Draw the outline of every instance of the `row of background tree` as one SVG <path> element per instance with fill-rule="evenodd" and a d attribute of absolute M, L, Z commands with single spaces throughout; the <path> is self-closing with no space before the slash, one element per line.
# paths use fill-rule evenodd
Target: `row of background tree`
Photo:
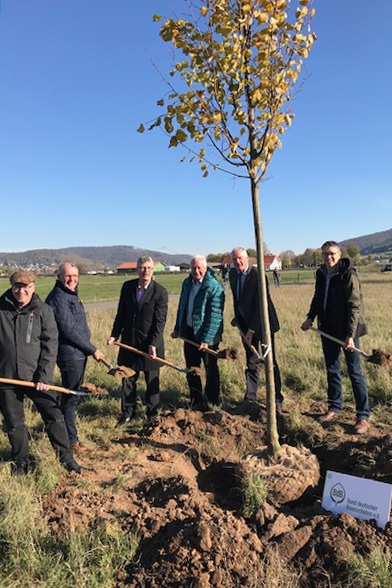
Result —
<path fill-rule="evenodd" d="M 286 269 L 302 267 L 318 267 L 322 262 L 321 249 L 306 248 L 302 254 L 296 255 L 293 250 L 288 250 L 280 252 L 279 256 L 282 262 L 282 268 Z M 375 262 L 376 256 L 361 256 L 359 247 L 352 243 L 346 247 L 342 247 L 342 251 L 343 257 L 348 257 L 356 265 L 368 265 Z M 230 252 L 222 253 L 210 253 L 207 257 L 207 261 L 211 263 L 220 263 L 225 257 L 230 256 Z M 249 257 L 256 257 L 256 250 L 251 248 L 247 249 Z M 264 250 L 266 255 L 271 253 L 267 245 L 264 242 Z"/>

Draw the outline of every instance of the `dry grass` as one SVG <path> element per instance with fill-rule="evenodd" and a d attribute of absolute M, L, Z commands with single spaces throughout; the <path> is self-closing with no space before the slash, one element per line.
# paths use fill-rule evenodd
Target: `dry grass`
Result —
<path fill-rule="evenodd" d="M 319 335 L 309 332 L 303 333 L 299 327 L 305 318 L 313 292 L 313 285 L 293 285 L 271 290 L 282 328 L 276 336 L 277 355 L 282 375 L 286 409 L 294 416 L 309 409 L 312 403 L 326 403 L 326 388 L 325 371 Z M 369 353 L 376 347 L 391 352 L 389 310 L 392 306 L 392 282 L 377 281 L 370 279 L 362 283 L 369 334 L 361 340 L 362 348 Z M 240 354 L 236 361 L 220 360 L 220 370 L 224 403 L 239 401 L 243 398 L 245 384 L 244 371 L 245 357 L 240 338 L 235 328 L 229 325 L 233 315 L 231 293 L 227 292 L 225 312 L 225 329 L 221 347 L 235 346 Z M 376 366 L 363 360 L 363 366 L 368 384 L 374 416 L 390 422 L 382 409 L 392 402 L 392 368 Z M 161 388 L 163 406 L 183 405 L 188 400 L 188 388 L 184 375 L 170 368 L 161 369 Z M 89 312 L 89 321 L 94 342 L 101 348 L 111 363 L 116 364 L 117 349 L 105 345 L 110 332 L 115 311 L 97 312 Z M 112 399 L 100 399 L 95 402 L 105 404 L 105 416 L 116 417 L 117 411 L 112 400 L 119 397 L 120 380 L 107 375 L 105 368 L 89 360 L 86 379 L 109 389 Z M 170 339 L 170 334 L 174 326 L 178 300 L 170 299 L 165 341 L 166 357 L 178 365 L 185 366 L 182 341 Z M 354 405 L 349 380 L 344 376 L 344 399 L 348 406 Z M 264 385 L 264 375 L 261 369 L 260 399 L 263 403 Z M 140 388 L 145 388 L 141 377 Z"/>

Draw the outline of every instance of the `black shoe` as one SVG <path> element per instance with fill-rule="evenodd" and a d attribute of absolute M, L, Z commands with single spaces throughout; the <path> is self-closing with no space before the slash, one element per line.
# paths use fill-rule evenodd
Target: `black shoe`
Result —
<path fill-rule="evenodd" d="M 121 415 L 117 422 L 115 426 L 115 428 L 120 428 L 124 426 L 130 422 L 133 417 L 134 419 L 134 413 L 130 414 L 125 414 Z"/>
<path fill-rule="evenodd" d="M 22 459 L 24 460 L 18 460 L 11 463 L 11 475 L 14 476 L 23 476 L 27 474 L 28 472 L 28 464 L 27 460 Z"/>
<path fill-rule="evenodd" d="M 85 468 L 79 464 L 73 459 L 70 460 L 62 463 L 63 467 L 69 472 L 74 472 L 78 474 L 82 473 L 82 472 Z"/>

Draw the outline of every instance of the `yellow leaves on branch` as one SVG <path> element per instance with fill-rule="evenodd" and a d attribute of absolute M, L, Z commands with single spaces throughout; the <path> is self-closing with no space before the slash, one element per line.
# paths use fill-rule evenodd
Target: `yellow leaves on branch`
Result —
<path fill-rule="evenodd" d="M 224 158 L 238 165 L 257 166 L 264 172 L 276 148 L 281 146 L 281 137 L 292 124 L 294 116 L 288 109 L 293 88 L 299 77 L 303 59 L 307 57 L 316 37 L 310 30 L 309 23 L 314 14 L 310 0 L 200 0 L 194 19 L 165 19 L 160 30 L 161 38 L 172 45 L 181 56 L 172 67 L 170 75 L 180 77 L 184 92 L 174 91 L 156 105 L 166 108 L 166 113 L 162 117 L 162 126 L 170 138 L 170 147 L 176 147 L 191 139 L 197 144 L 209 139 Z M 204 174 L 208 173 L 204 152 L 199 161 Z M 164 20 L 158 15 L 154 15 L 155 22 Z M 159 126 L 157 120 L 149 129 Z M 143 132 L 145 128 L 141 124 L 138 131 Z"/>

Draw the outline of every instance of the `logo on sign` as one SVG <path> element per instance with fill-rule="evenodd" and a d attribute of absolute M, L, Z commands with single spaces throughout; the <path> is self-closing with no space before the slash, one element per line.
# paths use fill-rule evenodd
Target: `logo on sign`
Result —
<path fill-rule="evenodd" d="M 341 503 L 345 500 L 346 496 L 346 492 L 345 489 L 341 483 L 337 483 L 331 488 L 330 492 L 330 496 L 332 500 L 336 505 Z"/>

